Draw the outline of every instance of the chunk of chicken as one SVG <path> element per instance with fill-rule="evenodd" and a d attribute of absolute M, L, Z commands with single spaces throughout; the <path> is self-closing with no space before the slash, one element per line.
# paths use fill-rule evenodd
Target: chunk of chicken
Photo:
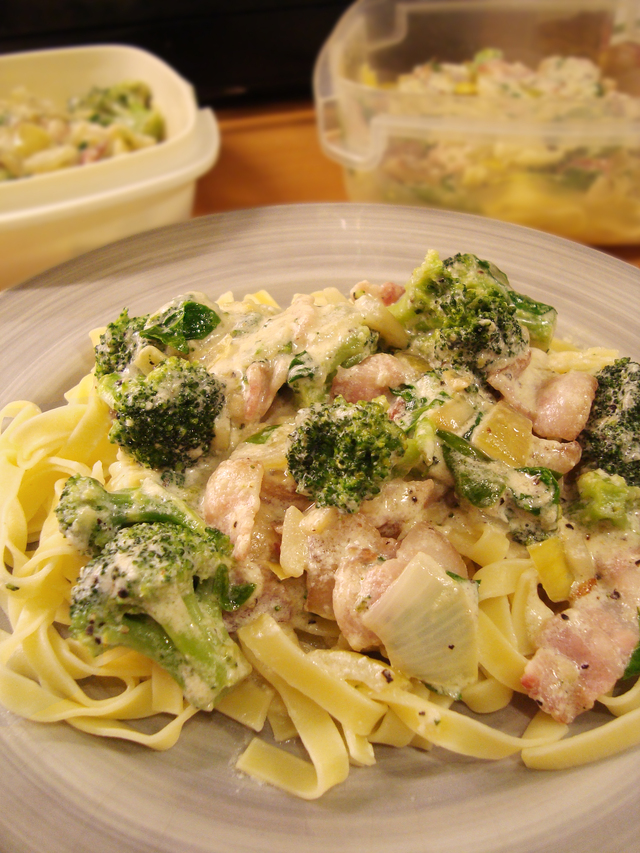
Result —
<path fill-rule="evenodd" d="M 377 299 L 386 306 L 393 304 L 402 296 L 405 291 L 404 287 L 393 282 L 389 281 L 379 284 L 374 284 L 365 280 L 360 282 L 352 288 L 350 294 L 352 298 L 356 298 L 361 295 L 366 293 Z"/>
<path fill-rule="evenodd" d="M 393 480 L 383 485 L 379 494 L 361 504 L 359 513 L 368 519 L 380 532 L 383 536 L 389 536 L 397 539 L 423 517 L 425 508 L 442 495 L 442 487 L 433 480 Z"/>
<path fill-rule="evenodd" d="M 555 440 L 574 441 L 586 425 L 597 386 L 595 377 L 583 371 L 572 370 L 567 373 L 557 374 L 546 367 L 547 356 L 540 350 L 531 348 L 528 358 L 516 359 L 506 367 L 490 374 L 487 381 L 495 390 L 499 391 L 512 407 L 526 416 L 532 421 L 534 431 L 538 436 Z"/>
<path fill-rule="evenodd" d="M 407 381 L 413 372 L 408 365 L 392 355 L 383 353 L 369 356 L 355 366 L 348 368 L 339 367 L 333 380 L 331 392 L 334 397 L 340 395 L 349 402 L 368 401 L 388 393 L 390 388 L 396 387 Z"/>
<path fill-rule="evenodd" d="M 325 529 L 308 537 L 307 596 L 306 606 L 308 610 L 326 618 L 335 619 L 334 606 L 334 590 L 336 571 L 345 560 L 355 565 L 367 565 L 380 559 L 385 560 L 395 555 L 397 544 L 395 539 L 383 537 L 373 524 L 361 514 L 339 515 L 336 522 Z"/>
<path fill-rule="evenodd" d="M 234 547 L 234 557 L 241 560 L 248 554 L 256 515 L 260 507 L 260 493 L 264 471 L 263 466 L 258 462 L 247 459 L 229 459 L 221 463 L 215 470 L 209 479 L 205 491 L 203 510 L 205 521 L 228 535 Z"/>

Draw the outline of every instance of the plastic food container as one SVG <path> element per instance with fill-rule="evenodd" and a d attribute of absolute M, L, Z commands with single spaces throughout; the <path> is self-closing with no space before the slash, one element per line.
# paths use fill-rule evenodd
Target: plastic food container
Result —
<path fill-rule="evenodd" d="M 326 154 L 344 167 L 346 189 L 351 200 L 423 205 L 476 213 L 533 227 L 591 244 L 607 245 L 640 243 L 640 59 L 635 0 L 439 0 L 423 1 L 361 0 L 347 10 L 321 51 L 314 71 L 314 91 L 321 144 Z M 435 91 L 415 82 L 415 68 L 433 60 L 458 66 L 491 49 L 499 50 L 505 63 L 520 63 L 534 70 L 545 57 L 563 57 L 560 65 L 583 68 L 585 59 L 594 63 L 605 84 L 586 93 L 581 84 L 558 91 L 552 88 L 523 97 L 494 85 L 492 91 L 466 83 Z M 430 77 L 430 87 L 443 77 Z"/>
<path fill-rule="evenodd" d="M 140 49 L 119 44 L 17 53 L 0 56 L 0 94 L 5 95 L 17 87 L 24 87 L 32 94 L 63 106 L 70 96 L 82 94 L 92 86 L 106 86 L 129 80 L 142 80 L 150 86 L 155 103 L 165 119 L 166 139 L 154 146 L 98 162 L 0 183 L 0 289 L 9 287 L 45 269 L 107 243 L 149 229 L 188 219 L 192 212 L 196 179 L 210 169 L 217 159 L 220 143 L 218 125 L 211 109 L 199 109 L 192 86 L 157 56 Z"/>

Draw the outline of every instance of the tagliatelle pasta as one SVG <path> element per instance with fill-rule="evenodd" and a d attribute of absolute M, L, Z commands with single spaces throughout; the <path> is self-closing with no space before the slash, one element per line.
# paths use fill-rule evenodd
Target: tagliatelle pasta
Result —
<path fill-rule="evenodd" d="M 219 516 L 221 529 L 230 536 L 242 581 L 256 581 L 262 598 L 225 614 L 227 628 L 250 666 L 250 673 L 216 699 L 216 709 L 256 733 L 236 763 L 237 770 L 305 799 L 316 799 L 348 777 L 350 765 L 363 768 L 375 764 L 379 747 L 429 749 L 437 747 L 476 758 L 498 760 L 517 753 L 533 769 L 561 769 L 612 755 L 640 742 L 640 686 L 629 681 L 623 693 L 610 689 L 598 698 L 613 719 L 581 734 L 532 705 L 518 735 L 502 731 L 490 718 L 527 692 L 525 670 L 539 647 L 539 631 L 563 609 L 546 593 L 533 546 L 518 541 L 504 515 L 446 498 L 453 484 L 440 459 L 440 473 L 401 474 L 364 501 L 355 513 L 315 505 L 290 488 L 285 441 L 293 432 L 288 388 L 281 404 L 275 399 L 250 401 L 253 365 L 270 364 L 258 388 L 263 397 L 274 383 L 275 362 L 286 349 L 270 350 L 263 339 L 260 363 L 246 358 L 252 331 L 267 318 L 276 336 L 282 312 L 264 291 L 238 303 L 228 294 L 216 304 L 236 324 L 219 351 L 200 343 L 188 356 L 216 372 L 216 357 L 237 361 L 244 385 L 225 384 L 231 414 L 222 413 L 212 450 L 190 491 L 176 479 L 175 493 L 187 494 L 210 525 L 223 497 L 222 459 L 244 471 L 260 465 L 260 482 L 241 493 L 233 480 L 235 506 Z M 92 372 L 66 394 L 66 404 L 43 413 L 33 402 L 11 402 L 0 414 L 0 546 L 4 555 L 0 578 L 0 603 L 10 625 L 0 633 L 0 703 L 12 713 L 39 723 L 66 723 L 87 734 L 129 740 L 160 751 L 174 746 L 197 708 L 166 669 L 137 650 L 115 645 L 94 656 L 70 628 L 73 589 L 88 560 L 61 531 L 54 508 L 68 477 L 91 478 L 112 491 L 162 479 L 141 466 L 108 439 L 113 416 Z M 442 629 L 435 620 L 425 634 L 424 646 L 439 642 L 438 631 L 449 631 L 449 651 L 465 639 L 455 633 L 463 612 L 472 619 L 475 633 L 465 663 L 476 675 L 460 685 L 455 672 L 439 686 L 399 666 L 394 658 L 414 661 L 414 649 L 388 654 L 383 644 L 353 641 L 350 630 L 378 630 L 375 587 L 362 587 L 343 613 L 343 599 L 319 600 L 325 586 L 352 583 L 397 564 L 418 530 L 425 534 L 404 561 L 444 603 L 451 624 Z M 375 384 L 368 397 L 390 412 L 400 388 L 417 383 L 414 360 L 401 361 L 405 332 L 370 285 L 363 305 L 329 291 L 308 297 L 296 322 L 334 324 L 338 334 L 355 318 L 392 345 L 369 351 L 351 366 L 347 360 L 325 379 L 337 392 L 349 394 L 347 380 Z M 438 430 L 461 430 L 469 416 L 465 380 L 447 375 L 448 397 L 431 411 Z M 549 357 L 553 376 L 585 370 L 590 376 L 616 356 L 608 351 L 582 352 L 554 344 Z M 585 559 L 560 520 L 551 531 L 558 558 L 576 584 Z M 525 429 L 508 471 L 518 472 L 537 446 Z M 246 436 L 234 420 L 234 404 L 245 416 L 251 403 L 259 412 Z M 374 379 L 348 371 L 382 354 L 398 362 L 377 362 Z M 470 419 L 478 426 L 497 400 L 484 397 Z M 409 643 L 387 614 L 385 628 L 400 650 Z M 272 543 L 257 572 L 256 541 Z M 373 542 L 382 550 L 375 558 L 360 556 Z M 346 564 L 344 554 L 356 554 L 366 563 Z M 234 528 L 248 524 L 247 546 Z M 291 738 L 297 738 L 307 755 L 291 750 Z M 251 505 L 249 524 L 237 505 Z M 550 441 L 547 451 L 557 454 L 559 441 Z M 414 561 L 434 547 L 427 561 Z M 405 376 L 391 375 L 400 364 Z"/>

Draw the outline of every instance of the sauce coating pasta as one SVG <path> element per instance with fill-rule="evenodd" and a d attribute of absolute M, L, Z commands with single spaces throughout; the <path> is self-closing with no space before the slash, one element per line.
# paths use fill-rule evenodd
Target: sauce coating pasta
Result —
<path fill-rule="evenodd" d="M 313 799 L 347 778 L 350 767 L 375 764 L 377 745 L 427 750 L 435 746 L 473 757 L 495 760 L 518 753 L 530 768 L 557 769 L 607 757 L 640 742 L 640 691 L 637 672 L 640 537 L 633 461 L 622 479 L 590 458 L 593 418 L 607 371 L 625 361 L 611 350 L 577 348 L 554 338 L 555 311 L 513 292 L 500 270 L 467 254 L 443 261 L 432 251 L 404 286 L 359 282 L 348 297 L 330 289 L 296 297 L 283 309 L 262 291 L 240 300 L 187 293 L 147 318 L 121 318 L 93 334 L 97 367 L 66 394 L 66 405 L 44 412 L 25 400 L 9 404 L 0 415 L 0 510 L 3 559 L 0 600 L 11 629 L 0 634 L 0 702 L 12 712 L 37 722 L 65 722 L 88 734 L 126 739 L 160 750 L 173 747 L 191 716 L 212 707 L 258 733 L 237 761 L 237 769 L 301 798 Z M 211 701 L 192 685 L 211 678 L 196 654 L 181 651 L 175 604 L 153 601 L 144 613 L 131 607 L 117 626 L 121 643 L 80 610 L 98 564 L 102 569 L 128 533 L 167 519 L 120 515 L 85 554 L 76 537 L 96 505 L 87 499 L 71 522 L 62 509 L 75 482 L 119 496 L 161 497 L 165 508 L 184 507 L 182 524 L 217 530 L 214 585 L 201 564 L 190 584 L 201 608 L 206 594 L 218 610 L 225 666 L 238 668 Z M 195 438 L 177 462 L 153 468 L 139 459 L 141 432 L 129 431 L 126 446 L 113 442 L 115 425 L 134 395 L 177 359 L 215 376 L 224 395 L 210 436 Z M 490 716 L 526 694 L 531 697 L 529 721 L 518 736 L 499 730 Z M 597 702 L 612 713 L 610 722 L 574 735 L 571 723 Z M 109 575 L 126 610 L 134 592 L 131 561 Z M 136 624 L 163 628 L 163 650 L 135 647 Z M 160 416 L 149 422 L 155 445 L 163 442 Z M 298 737 L 309 757 L 304 760 L 285 746 Z M 464 336 L 473 314 L 473 348 Z M 142 552 L 142 561 L 153 567 L 156 554 Z M 163 406 L 174 392 L 160 385 Z"/>

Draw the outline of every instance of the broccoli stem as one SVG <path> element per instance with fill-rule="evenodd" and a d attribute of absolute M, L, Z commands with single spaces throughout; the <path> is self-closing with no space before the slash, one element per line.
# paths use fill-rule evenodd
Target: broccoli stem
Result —
<path fill-rule="evenodd" d="M 185 502 L 171 494 L 151 480 L 145 480 L 140 487 L 110 492 L 94 478 L 74 474 L 66 482 L 55 511 L 61 531 L 82 553 L 97 554 L 119 529 L 140 523 L 172 523 L 217 540 L 217 546 L 224 550 L 225 540 L 222 534 L 207 525 Z"/>
<path fill-rule="evenodd" d="M 124 646 L 152 660 L 168 672 L 183 689 L 185 685 L 185 663 L 183 657 L 176 654 L 176 649 L 171 639 L 161 626 L 146 615 L 141 615 L 124 615 L 119 625 L 106 625 L 102 627 L 98 638 L 93 638 L 91 633 L 81 630 L 80 619 L 75 622 L 75 636 L 85 644 L 95 655 L 103 650 L 102 646 Z"/>
<path fill-rule="evenodd" d="M 176 678 L 189 702 L 198 708 L 210 710 L 223 692 L 250 673 L 250 666 L 237 645 L 228 634 L 222 616 L 223 603 L 215 595 L 216 584 L 196 591 L 201 579 L 215 578 L 217 569 L 227 570 L 209 539 L 180 526 L 163 523 L 140 523 L 121 529 L 104 547 L 102 551 L 85 565 L 72 589 L 70 631 L 95 654 L 110 645 L 123 645 L 134 649 L 155 661 Z"/>
<path fill-rule="evenodd" d="M 509 289 L 509 297 L 511 302 L 516 308 L 516 317 L 523 326 L 529 331 L 530 345 L 548 352 L 555 332 L 557 319 L 557 312 L 555 308 Z"/>
<path fill-rule="evenodd" d="M 206 681 L 209 688 L 216 696 L 223 690 L 236 680 L 234 672 L 244 675 L 248 674 L 249 668 L 239 648 L 229 636 L 222 620 L 221 608 L 215 599 L 211 597 L 206 607 L 201 607 L 195 593 L 183 593 L 172 601 L 164 599 L 156 604 L 147 604 L 148 614 L 161 625 L 170 639 L 186 660 Z"/>

